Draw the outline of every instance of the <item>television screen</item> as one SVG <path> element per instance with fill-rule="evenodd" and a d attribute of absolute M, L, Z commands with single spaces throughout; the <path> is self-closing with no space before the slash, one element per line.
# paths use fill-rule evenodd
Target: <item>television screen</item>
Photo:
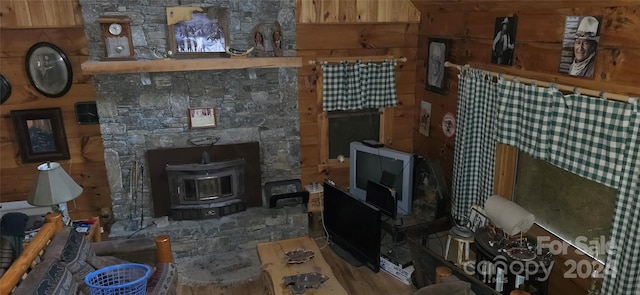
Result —
<path fill-rule="evenodd" d="M 368 204 L 353 197 L 347 192 L 342 190 L 331 184 L 325 182 L 323 186 L 324 203 L 323 214 L 324 226 L 328 233 L 328 238 L 335 253 L 345 260 L 356 266 L 365 265 L 373 271 L 378 273 L 380 265 L 381 211 L 380 210 Z"/>
<path fill-rule="evenodd" d="M 366 194 L 366 202 L 373 205 L 379 209 L 380 209 L 382 213 L 394 219 L 396 218 L 396 214 L 397 210 L 396 208 L 397 204 L 395 194 L 395 190 L 385 185 L 369 180 L 367 185 Z"/>
<path fill-rule="evenodd" d="M 379 148 L 367 146 L 359 142 L 352 142 L 350 154 L 350 175 L 349 192 L 357 198 L 361 200 L 365 200 L 368 181 L 371 181 L 382 184 L 395 190 L 397 202 L 397 214 L 401 214 L 406 215 L 411 214 L 413 187 L 413 171 L 414 159 L 412 154 L 384 147 Z"/>

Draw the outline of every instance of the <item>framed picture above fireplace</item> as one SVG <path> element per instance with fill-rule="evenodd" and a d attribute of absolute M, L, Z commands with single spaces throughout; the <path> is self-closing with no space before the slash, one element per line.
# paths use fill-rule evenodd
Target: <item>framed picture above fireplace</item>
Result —
<path fill-rule="evenodd" d="M 226 48 L 229 44 L 229 15 L 227 9 L 223 8 L 208 7 L 166 7 L 168 31 L 168 40 L 172 56 L 179 57 L 229 57 L 226 53 Z"/>
<path fill-rule="evenodd" d="M 211 107 L 199 107 L 197 108 L 189 108 L 189 126 L 191 129 L 198 128 L 211 128 L 217 126 L 215 108 Z"/>

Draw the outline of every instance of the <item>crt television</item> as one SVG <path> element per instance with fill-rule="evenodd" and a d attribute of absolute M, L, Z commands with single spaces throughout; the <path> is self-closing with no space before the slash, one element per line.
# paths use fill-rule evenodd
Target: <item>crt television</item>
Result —
<path fill-rule="evenodd" d="M 349 191 L 352 195 L 361 200 L 365 200 L 368 181 L 380 183 L 395 190 L 397 202 L 397 214 L 402 215 L 406 215 L 411 214 L 413 187 L 414 154 L 384 147 L 376 147 L 368 146 L 360 142 L 351 142 L 350 147 L 350 172 Z"/>
<path fill-rule="evenodd" d="M 380 262 L 381 214 L 380 210 L 368 204 L 353 197 L 347 192 L 339 188 L 332 184 L 325 182 L 323 185 L 324 207 L 322 212 L 324 225 L 327 232 L 331 248 L 337 255 L 354 266 L 360 266 L 365 265 L 375 272 L 379 272 Z"/>

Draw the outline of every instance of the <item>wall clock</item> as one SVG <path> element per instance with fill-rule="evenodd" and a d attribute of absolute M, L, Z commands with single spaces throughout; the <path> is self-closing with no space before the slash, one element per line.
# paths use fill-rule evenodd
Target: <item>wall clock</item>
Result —
<path fill-rule="evenodd" d="M 25 61 L 25 67 L 27 74 L 29 80 L 38 92 L 45 96 L 53 98 L 61 97 L 68 92 L 72 84 L 73 75 L 71 65 L 65 53 L 58 47 L 52 43 L 44 42 L 40 42 L 35 44 L 28 50 Z"/>
<path fill-rule="evenodd" d="M 77 102 L 75 105 L 75 110 L 77 122 L 80 124 L 99 124 L 99 118 L 96 103 L 97 102 L 91 101 L 89 102 Z"/>
<path fill-rule="evenodd" d="M 130 20 L 128 16 L 103 16 L 98 19 L 100 26 L 102 39 L 105 47 L 105 60 L 130 60 L 134 59 L 134 54 L 131 30 L 130 24 Z"/>

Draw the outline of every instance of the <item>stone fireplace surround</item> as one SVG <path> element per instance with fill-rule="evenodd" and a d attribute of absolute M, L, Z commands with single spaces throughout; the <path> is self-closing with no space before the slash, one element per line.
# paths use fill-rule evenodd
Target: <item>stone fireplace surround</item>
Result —
<path fill-rule="evenodd" d="M 259 69 L 93 75 L 115 223 L 111 226 L 110 239 L 170 234 L 181 280 L 210 281 L 233 281 L 237 279 L 223 277 L 232 270 L 247 270 L 252 276 L 259 272 L 254 246 L 258 242 L 307 235 L 307 215 L 300 206 L 278 209 L 268 209 L 261 202 L 261 186 L 266 182 L 300 177 L 299 118 L 297 108 L 297 70 L 293 68 Z M 257 191 L 259 203 L 242 212 L 217 219 L 174 221 L 154 212 L 156 203 L 149 173 L 150 165 L 146 159 L 148 150 L 185 148 L 191 146 L 191 139 L 212 139 L 216 146 L 236 143 L 259 142 L 258 171 L 259 183 L 250 187 Z M 252 31 L 258 24 L 265 24 L 267 28 L 277 20 L 282 27 L 284 56 L 294 56 L 296 52 L 295 27 L 295 1 L 212 0 L 178 1 L 80 0 L 90 60 L 101 60 L 104 53 L 100 30 L 97 20 L 101 15 L 125 15 L 130 17 L 136 59 L 155 59 L 167 50 L 166 6 L 224 7 L 229 10 L 231 44 L 238 48 L 248 48 L 252 41 Z M 217 128 L 190 129 L 188 122 L 188 107 L 216 107 Z M 133 220 L 144 225 L 136 231 L 127 227 L 133 205 L 132 186 L 139 201 Z M 145 173 L 138 182 L 132 182 L 136 162 L 145 168 Z M 267 47 L 267 55 L 272 55 L 271 49 Z M 203 272 L 192 273 L 193 268 Z M 278 214 L 272 218 L 272 210 Z"/>

